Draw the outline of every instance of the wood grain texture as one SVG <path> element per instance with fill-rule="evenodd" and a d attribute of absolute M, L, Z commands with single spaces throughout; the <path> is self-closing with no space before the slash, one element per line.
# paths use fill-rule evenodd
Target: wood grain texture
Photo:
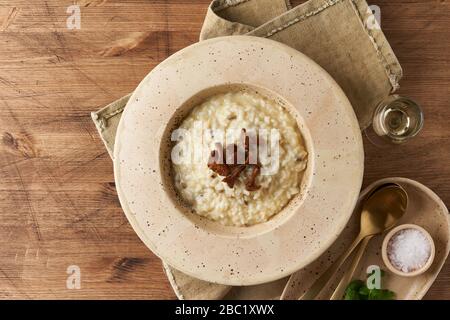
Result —
<path fill-rule="evenodd" d="M 53 1 L 0 0 L 0 243 L 0 298 L 31 298 L 171 299 L 175 298 L 158 259 L 139 240 L 124 217 L 116 194 L 111 163 L 88 113 L 130 92 L 151 69 L 171 54 L 197 40 L 209 0 L 144 0 L 124 1 L 88 0 L 76 1 L 81 7 L 81 30 L 66 29 L 67 8 L 73 1 Z M 448 206 L 450 202 L 450 129 L 448 122 L 450 111 L 450 0 L 377 0 L 382 12 L 382 26 L 405 71 L 400 93 L 418 100 L 424 107 L 426 123 L 423 133 L 409 144 L 383 152 L 366 142 L 366 170 L 364 186 L 382 177 L 401 176 L 417 180 L 433 188 Z M 450 265 L 448 262 L 427 296 L 431 299 L 450 299 Z M 81 269 L 81 290 L 66 289 L 66 268 L 77 264 Z"/>

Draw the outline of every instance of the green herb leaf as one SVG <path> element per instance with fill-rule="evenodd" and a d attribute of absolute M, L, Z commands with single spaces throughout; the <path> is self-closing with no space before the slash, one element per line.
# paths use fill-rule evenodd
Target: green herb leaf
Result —
<path fill-rule="evenodd" d="M 361 300 L 361 297 L 359 293 L 360 289 L 364 286 L 365 286 L 364 282 L 360 280 L 355 280 L 351 282 L 350 283 L 347 287 L 344 294 L 344 300 Z"/>
<path fill-rule="evenodd" d="M 359 280 L 354 280 L 350 282 L 345 291 L 344 300 L 395 300 L 395 293 L 389 290 L 379 289 L 369 289 L 363 281 Z"/>
<path fill-rule="evenodd" d="M 364 286 L 359 289 L 359 293 L 361 296 L 365 296 L 366 298 L 367 299 L 370 293 L 370 290 L 366 287 L 368 286 Z"/>
<path fill-rule="evenodd" d="M 370 290 L 370 291 L 368 299 L 371 300 L 394 300 L 395 298 L 395 293 L 389 290 L 375 289 Z"/>

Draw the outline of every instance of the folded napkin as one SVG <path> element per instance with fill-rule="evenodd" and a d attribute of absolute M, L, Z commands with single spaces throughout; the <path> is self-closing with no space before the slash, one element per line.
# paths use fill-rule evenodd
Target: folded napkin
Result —
<path fill-rule="evenodd" d="M 370 125 L 373 110 L 379 102 L 397 89 L 402 75 L 402 69 L 390 46 L 375 19 L 365 0 L 310 0 L 292 9 L 289 0 L 214 0 L 209 7 L 200 36 L 200 40 L 222 36 L 243 34 L 267 38 L 284 43 L 302 52 L 317 62 L 333 77 L 342 88 L 352 104 L 362 130 Z M 164 264 L 165 271 L 176 294 L 180 299 L 219 299 L 225 296 L 231 287 L 202 281 L 184 274 Z M 109 153 L 112 156 L 116 131 L 122 113 L 128 101 L 130 94 L 93 113 L 92 118 Z"/>

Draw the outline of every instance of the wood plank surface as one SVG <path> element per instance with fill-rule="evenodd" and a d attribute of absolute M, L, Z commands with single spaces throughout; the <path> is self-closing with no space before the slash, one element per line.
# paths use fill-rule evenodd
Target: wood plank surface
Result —
<path fill-rule="evenodd" d="M 66 26 L 67 8 L 75 1 L 53 0 L 0 0 L 0 244 L 0 298 L 117 299 L 175 299 L 158 259 L 138 239 L 123 214 L 116 194 L 111 161 L 91 121 L 89 113 L 132 91 L 144 76 L 155 66 L 171 54 L 197 41 L 209 0 L 136 0 L 130 1 L 84 0 L 76 1 L 81 7 L 81 30 L 68 30 Z M 408 144 L 383 152 L 366 141 L 366 170 L 364 186 L 382 177 L 401 176 L 414 179 L 429 186 L 449 205 L 450 201 L 450 30 L 450 0 L 377 0 L 370 3 L 380 5 L 382 13 L 382 27 L 405 71 L 400 93 L 419 101 L 424 107 L 426 123 L 421 135 Z M 450 265 L 448 262 L 428 294 L 427 299 L 450 299 Z M 70 290 L 66 288 L 67 268 L 75 264 L 81 269 L 81 290 Z M 293 1 L 294 5 L 303 1 Z"/>

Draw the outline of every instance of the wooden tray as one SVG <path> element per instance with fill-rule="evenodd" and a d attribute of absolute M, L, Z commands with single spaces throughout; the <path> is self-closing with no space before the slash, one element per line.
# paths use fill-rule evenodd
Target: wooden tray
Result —
<path fill-rule="evenodd" d="M 382 286 L 395 292 L 398 300 L 409 300 L 422 299 L 435 280 L 443 265 L 449 253 L 450 247 L 449 243 L 450 223 L 448 209 L 435 193 L 418 182 L 403 178 L 388 178 L 376 182 L 364 190 L 361 195 L 360 200 L 374 187 L 387 182 L 395 182 L 403 186 L 409 195 L 409 203 L 407 212 L 398 224 L 412 223 L 421 226 L 427 230 L 433 238 L 436 246 L 436 255 L 432 266 L 425 274 L 412 278 L 401 277 L 389 272 L 382 261 L 381 254 L 381 245 L 385 234 L 372 239 L 354 277 L 362 280 L 366 278 L 365 270 L 371 265 L 377 265 L 387 272 L 382 281 Z M 296 294 L 287 298 L 296 299 L 305 292 L 324 270 L 338 257 L 357 235 L 358 230 L 360 205 L 359 201 L 353 216 L 342 234 L 333 246 L 315 262 L 303 269 L 296 275 L 294 285 Z M 258 286 L 244 287 L 235 287 L 226 295 L 224 299 L 278 299 L 288 279 L 288 278 Z M 318 299 L 328 299 L 331 295 L 346 267 L 351 261 L 352 256 L 346 263 L 333 283 L 321 293 Z"/>

